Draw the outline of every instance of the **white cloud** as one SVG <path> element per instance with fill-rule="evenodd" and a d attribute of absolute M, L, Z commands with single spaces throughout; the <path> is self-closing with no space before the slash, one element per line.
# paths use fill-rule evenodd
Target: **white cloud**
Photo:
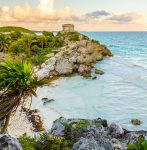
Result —
<path fill-rule="evenodd" d="M 138 14 L 132 13 L 116 14 L 118 15 L 112 14 L 104 10 L 96 10 L 96 11 L 79 16 L 76 15 L 74 11 L 70 8 L 69 7 L 65 7 L 61 9 L 55 9 L 55 0 L 39 0 L 39 5 L 34 8 L 29 4 L 24 4 L 23 6 L 19 5 L 12 7 L 14 8 L 7 7 L 9 6 L 4 6 L 0 8 L 0 24 L 1 26 L 6 25 L 12 25 L 21 26 L 35 30 L 60 30 L 63 23 L 75 23 L 78 30 L 109 30 L 120 30 L 133 29 L 141 30 L 142 28 L 147 30 L 147 28 L 146 24 L 142 25 L 141 23 L 143 22 Z M 126 27 L 123 23 L 127 24 L 127 29 Z"/>

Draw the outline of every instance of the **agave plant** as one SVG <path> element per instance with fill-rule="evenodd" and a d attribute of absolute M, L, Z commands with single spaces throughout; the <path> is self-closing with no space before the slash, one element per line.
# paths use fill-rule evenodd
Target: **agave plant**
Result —
<path fill-rule="evenodd" d="M 23 106 L 26 96 L 29 96 L 36 95 L 35 91 L 37 87 L 42 85 L 43 83 L 43 81 L 42 80 L 38 80 L 37 77 L 33 76 L 31 64 L 24 61 L 16 60 L 5 60 L 4 62 L 0 64 L 0 87 L 1 91 L 0 98 L 0 120 L 5 120 L 4 123 L 3 127 L 0 132 L 4 132 L 7 128 L 10 118 L 12 112 L 16 111 L 19 105 L 22 104 Z"/>

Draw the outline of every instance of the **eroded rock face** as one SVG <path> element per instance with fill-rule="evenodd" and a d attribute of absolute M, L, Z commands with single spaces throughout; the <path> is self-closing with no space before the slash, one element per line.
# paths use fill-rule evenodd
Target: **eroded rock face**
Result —
<path fill-rule="evenodd" d="M 19 143 L 18 144 L 18 140 L 16 138 L 9 136 L 11 135 L 5 134 L 0 134 L 0 150 L 23 150 Z"/>
<path fill-rule="evenodd" d="M 89 138 L 91 139 L 83 138 L 84 137 L 80 138 L 80 140 L 73 145 L 73 150 L 106 150 L 103 148 L 98 146 L 97 141 L 93 138 Z"/>
<path fill-rule="evenodd" d="M 40 69 L 36 72 L 37 76 L 41 78 L 48 77 L 53 75 L 52 72 L 58 72 L 58 76 L 63 75 L 68 75 L 73 73 L 77 73 L 81 74 L 83 72 L 90 72 L 94 64 L 98 61 L 102 60 L 104 56 L 112 56 L 112 54 L 108 49 L 106 46 L 101 45 L 97 42 L 93 42 L 93 41 L 88 39 L 80 38 L 82 40 L 73 42 L 67 40 L 67 42 L 65 46 L 61 48 L 60 49 L 58 53 L 54 55 L 49 55 L 49 58 L 45 63 L 41 65 L 41 69 Z"/>

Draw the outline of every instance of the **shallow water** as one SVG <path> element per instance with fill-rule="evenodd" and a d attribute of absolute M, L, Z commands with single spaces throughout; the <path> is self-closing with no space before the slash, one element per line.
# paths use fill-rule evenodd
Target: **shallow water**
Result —
<path fill-rule="evenodd" d="M 131 130 L 138 130 L 142 129 L 147 130 L 147 32 L 105 32 L 90 33 L 83 33 L 91 38 L 98 40 L 103 44 L 107 44 L 115 56 L 111 58 L 106 58 L 102 61 L 97 63 L 95 67 L 103 70 L 105 74 L 101 76 L 97 76 L 97 80 L 85 79 L 79 76 L 76 76 L 68 78 L 64 78 L 61 80 L 57 81 L 52 85 L 48 87 L 39 88 L 37 92 L 39 97 L 34 98 L 37 102 L 33 101 L 33 107 L 41 108 L 39 109 L 44 116 L 47 126 L 56 118 L 62 115 L 62 116 L 70 118 L 74 117 L 91 119 L 99 117 L 107 119 L 109 123 L 116 122 L 120 124 L 125 128 Z M 44 106 L 41 101 L 41 97 L 47 97 L 50 99 L 54 99 L 55 101 Z M 139 118 L 143 123 L 139 126 L 134 126 L 129 122 L 134 118 Z"/>

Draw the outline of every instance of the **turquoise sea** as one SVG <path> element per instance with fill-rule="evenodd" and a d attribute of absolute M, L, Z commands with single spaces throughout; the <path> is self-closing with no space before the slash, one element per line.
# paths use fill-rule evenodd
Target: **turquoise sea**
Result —
<path fill-rule="evenodd" d="M 97 63 L 94 67 L 102 70 L 106 73 L 101 76 L 97 76 L 97 80 L 88 79 L 84 79 L 79 76 L 77 76 L 66 78 L 48 87 L 43 87 L 42 89 L 38 89 L 38 96 L 40 92 L 39 100 L 43 97 L 47 97 L 50 99 L 54 99 L 55 101 L 44 106 L 39 101 L 37 107 L 41 108 L 43 114 L 45 119 L 49 120 L 52 116 L 48 116 L 47 111 L 51 109 L 61 115 L 68 118 L 86 118 L 91 119 L 100 117 L 108 120 L 110 124 L 112 122 L 117 122 L 125 128 L 131 130 L 147 130 L 147 32 L 84 32 L 82 33 L 93 39 L 98 40 L 103 44 L 107 45 L 114 55 L 114 56 L 110 58 L 106 58 L 102 61 Z M 143 123 L 139 126 L 133 126 L 130 121 L 135 118 L 140 119 Z"/>

